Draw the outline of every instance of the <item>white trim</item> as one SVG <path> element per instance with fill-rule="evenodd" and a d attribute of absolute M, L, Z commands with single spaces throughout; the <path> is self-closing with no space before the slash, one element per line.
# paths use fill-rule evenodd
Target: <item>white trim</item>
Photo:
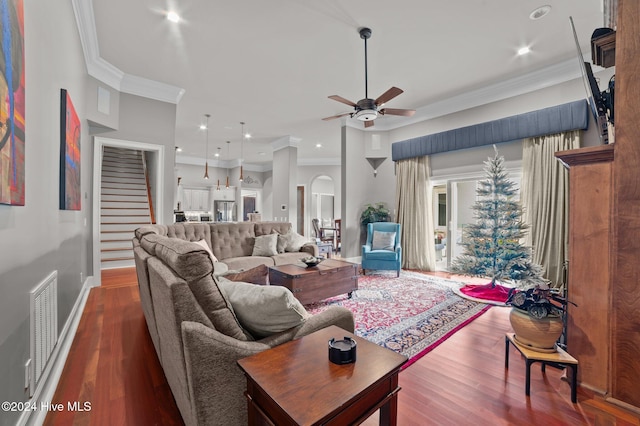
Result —
<path fill-rule="evenodd" d="M 104 59 L 100 55 L 92 1 L 82 0 L 72 0 L 72 3 L 87 69 L 89 75 L 117 90 L 122 92 L 170 103 L 178 104 L 185 92 L 186 89 L 126 73 Z"/>
<path fill-rule="evenodd" d="M 332 158 L 326 157 L 324 158 L 298 158 L 298 166 L 323 166 L 327 165 L 332 166 L 341 166 L 341 157 L 334 157 Z"/>
<path fill-rule="evenodd" d="M 97 287 L 101 285 L 100 235 L 100 216 L 101 208 L 100 204 L 102 161 L 103 146 L 110 146 L 156 152 L 158 156 L 156 175 L 155 207 L 156 219 L 156 223 L 164 223 L 163 211 L 164 201 L 164 184 L 165 146 L 141 142 L 115 139 L 95 136 L 94 141 L 93 187 L 93 199 L 92 203 L 93 211 L 93 265 L 94 277 Z"/>
<path fill-rule="evenodd" d="M 572 58 L 538 70 L 463 93 L 459 95 L 443 99 L 417 109 L 413 117 L 404 117 L 400 119 L 393 117 L 387 117 L 383 120 L 376 120 L 375 127 L 363 128 L 360 121 L 353 119 L 345 119 L 345 124 L 350 127 L 367 132 L 380 131 L 387 131 L 450 114 L 467 109 L 484 105 L 532 92 L 563 83 L 581 77 L 576 58 Z M 589 61 L 588 56 L 582 55 Z"/>
<path fill-rule="evenodd" d="M 37 410 L 24 410 L 15 425 L 22 426 L 29 424 L 43 424 L 48 411 L 40 409 L 40 402 L 50 402 L 52 401 L 61 376 L 72 344 L 81 318 L 83 313 L 90 290 L 96 285 L 93 277 L 87 277 L 78 297 L 64 326 L 61 332 L 60 337 L 52 355 L 53 362 L 49 364 L 43 373 L 40 383 L 35 390 L 33 396 L 29 401 L 30 404 L 36 404 Z M 35 418 L 30 417 L 35 413 Z"/>
<path fill-rule="evenodd" d="M 73 8 L 86 64 L 89 75 L 119 91 L 121 83 L 124 73 L 120 70 L 100 57 L 97 35 L 95 24 L 94 13 L 91 1 L 81 0 L 72 0 Z"/>
<path fill-rule="evenodd" d="M 270 142 L 274 152 L 289 147 L 293 147 L 297 149 L 302 139 L 297 137 L 289 136 L 285 136 Z"/>
<path fill-rule="evenodd" d="M 185 89 L 175 86 L 133 75 L 129 74 L 124 74 L 121 84 L 121 91 L 127 93 L 169 103 L 178 104 L 185 92 Z"/>

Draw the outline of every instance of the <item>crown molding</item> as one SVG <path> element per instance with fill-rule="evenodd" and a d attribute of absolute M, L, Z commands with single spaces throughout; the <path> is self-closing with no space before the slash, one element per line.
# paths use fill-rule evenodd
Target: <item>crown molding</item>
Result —
<path fill-rule="evenodd" d="M 185 93 L 185 89 L 175 86 L 129 74 L 124 74 L 121 84 L 121 91 L 127 93 L 152 99 L 165 102 L 177 104 Z"/>
<path fill-rule="evenodd" d="M 298 158 L 298 166 L 341 166 L 341 159 L 338 157 L 331 158 L 330 156 L 325 158 Z"/>
<path fill-rule="evenodd" d="M 99 48 L 92 1 L 82 0 L 72 0 L 72 4 L 87 68 L 88 74 L 118 91 L 165 102 L 177 104 L 185 93 L 185 89 L 133 75 L 127 74 L 100 57 Z"/>
<path fill-rule="evenodd" d="M 270 142 L 274 152 L 289 147 L 298 148 L 300 143 L 303 139 L 291 136 L 285 136 Z"/>
<path fill-rule="evenodd" d="M 200 166 L 204 166 L 205 162 L 204 158 L 200 157 L 177 155 L 175 159 L 176 164 L 180 164 Z M 227 169 L 240 167 L 240 159 L 224 160 L 213 160 L 209 159 L 209 166 L 219 168 Z M 263 172 L 271 170 L 272 166 L 271 163 L 257 164 L 243 163 L 244 170 L 258 172 Z"/>
<path fill-rule="evenodd" d="M 581 77 L 580 70 L 575 58 L 572 58 L 530 73 L 525 74 L 455 96 L 438 101 L 417 109 L 413 117 L 399 119 L 384 123 L 376 123 L 374 127 L 363 129 L 360 121 L 353 119 L 346 119 L 345 122 L 347 126 L 364 131 L 387 131 L 472 108 L 499 101 L 532 92 L 559 84 Z"/>

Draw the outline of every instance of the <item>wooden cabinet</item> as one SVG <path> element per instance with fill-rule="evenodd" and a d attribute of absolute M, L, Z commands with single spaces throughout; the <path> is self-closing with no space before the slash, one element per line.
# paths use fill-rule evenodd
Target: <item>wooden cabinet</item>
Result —
<path fill-rule="evenodd" d="M 637 73 L 640 68 L 640 3 L 636 0 L 619 0 L 616 39 L 616 95 L 615 99 L 616 129 L 615 145 L 579 149 L 555 154 L 570 168 L 570 216 L 568 297 L 580 306 L 569 307 L 567 337 L 568 350 L 580 363 L 579 383 L 604 395 L 607 401 L 640 413 L 640 269 L 640 191 L 638 187 L 640 164 L 640 80 Z"/>
<path fill-rule="evenodd" d="M 611 247 L 613 192 L 612 165 L 614 154 L 614 144 L 560 152 L 555 155 L 569 168 L 569 207 L 569 244 L 568 297 L 576 306 L 567 305 L 567 351 L 580 361 L 578 380 L 581 385 L 589 388 L 603 395 L 607 392 L 609 372 L 608 365 L 611 316 L 610 309 L 611 279 Z"/>
<path fill-rule="evenodd" d="M 613 188 L 614 200 L 613 231 L 611 238 L 613 245 L 611 308 L 611 389 L 609 395 L 611 399 L 634 407 L 640 414 L 640 261 L 640 191 L 638 186 L 640 170 L 640 82 L 639 73 L 640 63 L 640 2 L 636 0 L 619 0 L 616 39 L 616 89 L 615 105 L 616 115 L 615 159 L 613 165 L 614 184 Z"/>

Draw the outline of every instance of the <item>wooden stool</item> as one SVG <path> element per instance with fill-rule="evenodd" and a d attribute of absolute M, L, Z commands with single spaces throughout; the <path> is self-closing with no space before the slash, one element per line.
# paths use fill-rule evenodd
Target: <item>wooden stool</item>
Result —
<path fill-rule="evenodd" d="M 525 392 L 526 396 L 530 396 L 530 366 L 535 362 L 542 362 L 541 371 L 544 373 L 547 364 L 555 368 L 563 369 L 569 367 L 572 369 L 571 382 L 570 381 L 571 391 L 571 402 L 577 403 L 577 385 L 578 361 L 561 348 L 557 347 L 557 352 L 549 353 L 534 351 L 519 343 L 514 339 L 515 333 L 506 333 L 505 340 L 505 368 L 508 369 L 509 357 L 509 345 L 512 344 L 522 355 L 526 361 L 526 373 Z"/>

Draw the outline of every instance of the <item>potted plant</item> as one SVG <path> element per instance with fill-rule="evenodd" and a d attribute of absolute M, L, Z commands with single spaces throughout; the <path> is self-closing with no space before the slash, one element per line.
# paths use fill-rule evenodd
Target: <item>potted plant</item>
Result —
<path fill-rule="evenodd" d="M 366 229 L 368 223 L 379 222 L 389 222 L 391 218 L 389 211 L 384 202 L 378 202 L 374 204 L 367 204 L 364 210 L 361 214 L 360 220 L 362 227 Z"/>
<path fill-rule="evenodd" d="M 564 326 L 563 318 L 564 308 L 567 302 L 558 292 L 549 288 L 547 282 L 524 289 L 512 288 L 509 293 L 506 305 L 512 306 L 509 319 L 515 334 L 515 340 L 533 350 L 541 352 L 556 352 L 555 345 L 562 334 Z"/>
<path fill-rule="evenodd" d="M 360 243 L 363 244 L 366 242 L 367 234 L 367 226 L 369 223 L 380 222 L 388 222 L 392 219 L 389 211 L 384 202 L 378 202 L 374 204 L 367 204 L 361 214 L 360 219 L 361 224 Z"/>

